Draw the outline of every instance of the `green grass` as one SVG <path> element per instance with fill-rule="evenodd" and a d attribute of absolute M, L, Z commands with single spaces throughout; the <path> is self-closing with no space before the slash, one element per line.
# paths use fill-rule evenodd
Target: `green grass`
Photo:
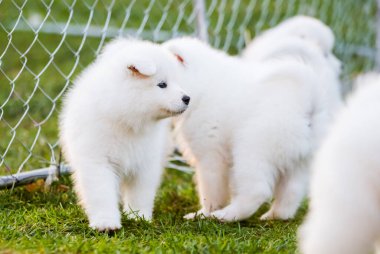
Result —
<path fill-rule="evenodd" d="M 121 230 L 111 235 L 104 233 L 99 233 L 89 228 L 87 220 L 83 212 L 76 204 L 76 199 L 72 189 L 62 191 L 62 184 L 71 186 L 67 177 L 57 183 L 47 192 L 38 189 L 31 192 L 21 188 L 11 191 L 0 191 L 0 253 L 5 252 L 54 253 L 58 252 L 71 253 L 96 252 L 101 253 L 139 253 L 144 252 L 167 253 L 218 253 L 222 252 L 231 253 L 294 253 L 296 249 L 296 231 L 305 211 L 304 206 L 300 211 L 295 220 L 283 222 L 262 222 L 256 216 L 245 222 L 225 224 L 212 220 L 185 221 L 182 217 L 187 212 L 195 211 L 198 207 L 191 175 L 168 169 L 165 174 L 164 181 L 156 199 L 153 223 L 129 220 L 124 216 Z M 257 214 L 261 213 L 269 207 L 265 206 Z"/>
<path fill-rule="evenodd" d="M 178 31 L 189 35 L 195 32 L 194 21 L 191 17 L 191 0 L 147 0 L 127 1 L 123 0 L 45 1 L 49 9 L 40 1 L 0 0 L 0 176 L 15 172 L 19 169 L 29 170 L 48 166 L 52 160 L 59 160 L 59 147 L 57 143 L 57 122 L 62 94 L 79 72 L 93 60 L 99 50 L 109 38 L 77 36 L 67 36 L 60 34 L 35 33 L 31 31 L 11 31 L 15 23 L 20 17 L 19 9 L 23 6 L 22 17 L 27 19 L 37 14 L 48 22 L 65 22 L 72 13 L 71 24 L 85 24 L 93 13 L 91 25 L 103 26 L 107 19 L 107 8 L 114 2 L 109 26 L 122 27 L 127 8 L 131 7 L 130 16 L 125 25 L 126 29 L 140 29 L 145 16 L 148 16 L 143 31 L 165 30 L 171 32 L 174 37 Z M 170 169 L 165 175 L 164 182 L 157 197 L 153 224 L 123 219 L 123 229 L 111 236 L 88 229 L 86 217 L 76 203 L 69 179 L 64 178 L 48 192 L 19 188 L 12 191 L 0 191 L 0 252 L 124 252 L 194 252 L 293 253 L 296 249 L 296 231 L 306 210 L 305 204 L 296 219 L 288 222 L 260 222 L 257 217 L 268 207 L 263 207 L 252 219 L 241 223 L 223 224 L 210 220 L 189 222 L 181 219 L 185 213 L 197 210 L 197 197 L 190 176 Z M 335 51 L 344 64 L 344 81 L 349 81 L 359 73 L 373 68 L 373 57 L 361 55 L 354 49 L 355 45 L 374 49 L 375 41 L 374 25 L 376 12 L 376 1 L 340 0 L 283 0 L 223 0 L 213 1 L 207 0 L 210 43 L 235 55 L 244 47 L 245 37 L 254 37 L 257 33 L 278 23 L 285 18 L 298 13 L 316 16 L 333 28 L 337 39 Z M 152 32 L 145 35 L 149 38 L 160 39 Z M 179 13 L 183 13 L 183 19 L 178 19 Z M 69 185 L 68 191 L 60 185 Z M 164 19 L 161 27 L 156 26 Z"/>

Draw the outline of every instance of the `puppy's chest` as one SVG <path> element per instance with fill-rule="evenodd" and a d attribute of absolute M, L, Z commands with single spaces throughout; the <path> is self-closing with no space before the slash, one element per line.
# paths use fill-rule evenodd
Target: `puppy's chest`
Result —
<path fill-rule="evenodd" d="M 113 151 L 109 154 L 108 159 L 109 162 L 113 167 L 117 174 L 128 176 L 133 175 L 138 171 L 142 169 L 148 158 L 149 150 L 149 145 L 143 140 L 135 141 L 137 140 L 119 140 L 118 144 Z"/>
<path fill-rule="evenodd" d="M 228 125 L 222 121 L 215 119 L 208 119 L 206 118 L 198 122 L 197 120 L 193 122 L 190 118 L 188 123 L 184 122 L 179 129 L 181 130 L 177 133 L 180 140 L 184 140 L 185 145 L 189 146 L 194 149 L 197 149 L 203 147 L 217 147 L 222 150 L 227 148 L 229 146 L 230 134 L 230 129 Z"/>
<path fill-rule="evenodd" d="M 185 118 L 175 126 L 180 128 L 183 134 L 193 139 L 200 138 L 210 138 L 208 139 L 224 138 L 224 137 L 230 128 L 231 123 L 229 122 L 230 116 L 230 112 L 220 112 L 216 109 L 212 108 L 208 108 L 207 110 L 200 110 L 192 112 Z"/>

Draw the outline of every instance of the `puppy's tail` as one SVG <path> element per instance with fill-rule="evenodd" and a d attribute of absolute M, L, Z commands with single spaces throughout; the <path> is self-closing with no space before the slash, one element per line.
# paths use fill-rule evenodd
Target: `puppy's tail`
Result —
<path fill-rule="evenodd" d="M 321 68 L 321 66 L 325 66 L 327 64 L 337 72 L 341 72 L 340 71 L 341 62 L 334 57 L 331 57 L 329 52 L 325 53 L 320 49 L 316 46 L 300 38 L 289 37 L 279 42 L 274 45 L 270 49 L 263 51 L 257 55 L 255 60 L 264 62 L 278 60 L 282 60 L 292 58 L 297 60 L 314 68 Z"/>

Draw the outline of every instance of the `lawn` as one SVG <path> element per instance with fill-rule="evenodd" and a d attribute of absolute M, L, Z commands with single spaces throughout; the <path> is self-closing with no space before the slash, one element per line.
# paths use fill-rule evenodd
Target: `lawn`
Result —
<path fill-rule="evenodd" d="M 88 228 L 86 216 L 76 204 L 76 198 L 71 188 L 70 181 L 66 178 L 54 184 L 50 190 L 45 192 L 39 185 L 16 189 L 12 192 L 8 191 L 0 192 L 0 252 L 46 252 L 51 253 L 60 252 L 71 253 L 88 252 L 111 253 L 121 252 L 128 253 L 137 252 L 174 253 L 188 252 L 197 253 L 217 253 L 222 252 L 245 253 L 294 253 L 296 246 L 296 230 L 305 212 L 304 206 L 294 220 L 285 222 L 261 222 L 257 215 L 245 222 L 225 224 L 210 220 L 185 221 L 182 217 L 185 213 L 196 210 L 197 206 L 196 194 L 192 182 L 192 175 L 167 168 L 164 180 L 156 199 L 153 223 L 129 220 L 124 216 L 121 230 L 111 235 L 97 232 Z M 257 214 L 263 213 L 268 207 L 264 207 Z"/>
<path fill-rule="evenodd" d="M 106 41 L 119 34 L 125 36 L 136 30 L 138 36 L 158 41 L 182 34 L 195 34 L 195 18 L 192 12 L 192 0 L 129 0 L 46 1 L 0 0 L 0 176 L 47 166 L 60 160 L 60 150 L 57 141 L 57 120 L 62 96 L 80 71 L 93 60 Z M 46 192 L 37 184 L 10 190 L 0 190 L 0 253 L 70 252 L 193 252 L 294 253 L 296 249 L 296 231 L 306 211 L 306 201 L 295 220 L 284 222 L 261 222 L 258 218 L 268 207 L 264 207 L 250 220 L 239 223 L 223 224 L 212 220 L 186 221 L 181 217 L 188 212 L 197 210 L 197 198 L 191 174 L 167 168 L 162 186 L 157 196 L 153 223 L 123 219 L 123 229 L 111 235 L 96 232 L 88 228 L 86 218 L 78 206 L 69 177 L 63 177 Z M 297 13 L 308 14 L 320 18 L 333 28 L 337 38 L 335 52 L 344 64 L 344 91 L 349 90 L 351 79 L 359 73 L 373 68 L 374 58 L 376 1 L 338 0 L 334 1 L 326 0 L 207 0 L 206 4 L 211 44 L 234 54 L 238 53 L 244 46 L 246 40 L 258 33 Z M 52 33 L 47 25 L 53 23 L 64 32 Z M 83 27 L 87 24 L 92 26 L 83 33 Z"/>

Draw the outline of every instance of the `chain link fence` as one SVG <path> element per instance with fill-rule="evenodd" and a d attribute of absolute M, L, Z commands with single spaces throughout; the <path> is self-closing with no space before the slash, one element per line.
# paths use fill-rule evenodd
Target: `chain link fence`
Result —
<path fill-rule="evenodd" d="M 182 35 L 196 35 L 209 42 L 216 47 L 234 54 L 239 53 L 248 41 L 260 32 L 277 24 L 288 17 L 298 14 L 310 15 L 321 19 L 333 29 L 337 38 L 335 52 L 345 65 L 343 77 L 345 91 L 350 89 L 350 80 L 359 72 L 373 69 L 375 61 L 376 19 L 376 0 L 200 0 L 60 0 L 0 0 L 0 189 L 24 182 L 18 173 L 27 172 L 26 182 L 32 179 L 54 174 L 59 169 L 64 172 L 67 168 L 61 166 L 58 138 L 58 117 L 62 96 L 79 72 L 94 60 L 106 41 L 117 36 L 131 36 L 157 41 L 162 41 Z"/>

